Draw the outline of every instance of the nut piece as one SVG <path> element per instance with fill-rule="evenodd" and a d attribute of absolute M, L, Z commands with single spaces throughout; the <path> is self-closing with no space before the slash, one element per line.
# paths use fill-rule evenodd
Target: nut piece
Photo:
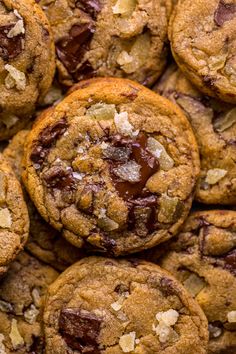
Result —
<path fill-rule="evenodd" d="M 126 112 L 123 112 L 119 113 L 115 113 L 114 121 L 118 132 L 126 136 L 137 136 L 139 132 L 138 130 L 134 131 L 134 128 L 130 123 L 128 119 L 128 113 Z"/>
<path fill-rule="evenodd" d="M 141 167 L 141 166 L 136 163 L 136 162 L 132 160 L 133 161 L 128 161 L 128 162 L 113 169 L 114 174 L 122 179 L 131 183 L 137 183 L 140 181 L 141 177 L 140 171 Z"/>
<path fill-rule="evenodd" d="M 11 340 L 13 348 L 14 349 L 20 348 L 19 347 L 24 345 L 24 340 L 20 334 L 17 326 L 17 322 L 16 319 L 12 319 L 11 328 L 11 330 L 9 336 Z"/>
<path fill-rule="evenodd" d="M 173 222 L 175 211 L 176 213 L 176 208 L 179 202 L 179 199 L 176 197 L 170 198 L 167 194 L 163 194 L 159 200 L 160 208 L 160 210 L 158 214 L 158 221 L 162 223 L 169 223 Z"/>
<path fill-rule="evenodd" d="M 5 125 L 8 129 L 12 127 L 16 124 L 19 119 L 18 117 L 12 114 L 7 114 L 6 116 L 2 116 L 1 119 L 1 120 Z"/>
<path fill-rule="evenodd" d="M 24 73 L 18 70 L 13 66 L 8 64 L 7 63 L 4 67 L 9 73 L 6 78 L 5 81 L 5 87 L 6 85 L 7 89 L 10 89 L 16 86 L 17 89 L 20 90 L 25 90 L 26 86 L 26 77 Z"/>
<path fill-rule="evenodd" d="M 159 337 L 159 342 L 164 343 L 168 341 L 172 342 L 177 340 L 179 336 L 178 335 L 176 331 L 175 331 L 171 328 L 178 320 L 179 315 L 177 311 L 171 309 L 165 312 L 160 312 L 156 314 L 156 318 L 159 322 L 158 326 L 153 325 L 153 329 Z"/>
<path fill-rule="evenodd" d="M 35 306 L 38 308 L 41 306 L 41 298 L 39 290 L 36 288 L 33 289 L 31 294 L 32 294 L 33 301 Z"/>
<path fill-rule="evenodd" d="M 98 120 L 105 120 L 114 119 L 115 114 L 117 113 L 116 108 L 114 104 L 98 103 L 97 103 L 88 108 L 86 115 Z"/>
<path fill-rule="evenodd" d="M 212 169 L 208 170 L 205 181 L 209 184 L 212 185 L 216 184 L 219 181 L 227 174 L 227 171 L 223 169 L 215 168 L 216 169 Z"/>
<path fill-rule="evenodd" d="M 0 300 L 0 311 L 8 313 L 9 312 L 13 312 L 13 308 L 11 304 L 2 300 Z"/>
<path fill-rule="evenodd" d="M 11 215 L 8 209 L 6 208 L 2 208 L 4 209 L 0 209 L 0 227 L 3 228 L 10 228 L 12 224 L 12 220 Z"/>
<path fill-rule="evenodd" d="M 168 154 L 166 151 L 165 147 L 156 140 L 155 138 L 149 137 L 147 141 L 147 148 L 150 153 L 156 158 L 158 159 L 160 166 L 160 168 L 166 171 L 170 170 L 174 165 L 174 161 L 173 160 Z"/>
<path fill-rule="evenodd" d="M 30 307 L 30 308 L 27 309 L 24 313 L 24 317 L 26 321 L 30 324 L 33 324 L 36 320 L 39 313 L 39 311 L 32 303 Z"/>
<path fill-rule="evenodd" d="M 223 132 L 228 129 L 236 123 L 236 108 L 233 108 L 233 109 L 227 112 L 227 114 L 220 118 L 215 120 L 213 124 L 214 128 L 219 132 Z"/>
<path fill-rule="evenodd" d="M 124 15 L 128 16 L 129 15 L 134 11 L 137 1 L 135 0 L 118 0 L 115 5 L 115 6 L 112 7 L 113 14 Z"/>
<path fill-rule="evenodd" d="M 5 339 L 4 335 L 0 333 L 0 354 L 6 354 L 6 349 L 4 344 L 3 343 L 3 342 Z"/>
<path fill-rule="evenodd" d="M 183 283 L 185 287 L 194 298 L 206 285 L 206 284 L 203 279 L 198 276 L 194 273 L 190 275 Z"/>
<path fill-rule="evenodd" d="M 113 220 L 108 217 L 105 217 L 98 219 L 98 226 L 104 230 L 105 231 L 111 231 L 115 230 L 119 228 L 119 224 L 117 223 Z"/>
<path fill-rule="evenodd" d="M 122 294 L 121 295 L 117 301 L 111 304 L 111 308 L 112 306 L 113 310 L 118 311 L 122 308 L 123 302 L 125 301 L 125 297 L 126 299 L 129 295 L 129 293 L 127 292 L 125 292 Z"/>
<path fill-rule="evenodd" d="M 232 311 L 228 312 L 227 317 L 228 322 L 231 323 L 236 323 L 236 310 L 234 311 Z"/>
<path fill-rule="evenodd" d="M 222 329 L 216 326 L 213 326 L 211 323 L 210 325 L 209 323 L 208 328 L 210 334 L 210 338 L 215 338 L 219 337 L 222 333 Z"/>
<path fill-rule="evenodd" d="M 121 348 L 124 353 L 128 353 L 134 351 L 135 347 L 135 340 L 136 334 L 135 332 L 131 332 L 129 333 L 124 335 L 120 337 L 119 344 Z"/>
<path fill-rule="evenodd" d="M 20 15 L 17 10 L 14 10 L 14 12 L 15 16 L 19 19 L 16 23 L 14 27 L 8 32 L 7 36 L 8 38 L 12 38 L 20 34 L 24 34 L 25 32 L 24 24 L 23 19 Z"/>

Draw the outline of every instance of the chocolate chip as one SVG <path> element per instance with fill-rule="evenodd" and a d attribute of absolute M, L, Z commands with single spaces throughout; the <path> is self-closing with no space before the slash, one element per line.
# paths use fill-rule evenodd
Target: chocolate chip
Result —
<path fill-rule="evenodd" d="M 138 95 L 139 89 L 136 88 L 132 86 L 130 86 L 131 90 L 131 91 L 123 93 L 121 95 L 128 98 L 128 99 L 132 101 L 136 99 Z"/>
<path fill-rule="evenodd" d="M 8 38 L 7 35 L 11 29 L 16 25 L 14 24 L 9 24 L 11 25 L 1 26 L 0 29 L 0 57 L 4 60 L 8 61 L 9 59 L 13 59 L 15 58 L 22 52 L 23 48 L 23 42 L 24 34 L 20 34 L 11 38 Z"/>
<path fill-rule="evenodd" d="M 73 177 L 72 172 L 71 170 L 66 170 L 60 166 L 53 166 L 43 174 L 43 178 L 46 183 L 47 187 L 54 188 L 62 190 L 65 189 L 74 189 L 75 187 L 75 181 Z"/>
<path fill-rule="evenodd" d="M 215 87 L 215 83 L 216 79 L 208 75 L 207 75 L 203 77 L 203 83 L 207 86 L 211 88 Z"/>
<path fill-rule="evenodd" d="M 79 353 L 94 354 L 100 354 L 98 339 L 99 334 L 102 320 L 92 313 L 88 311 L 81 309 L 70 308 L 66 308 L 61 311 L 59 319 L 59 331 L 68 346 L 73 350 L 78 350 Z"/>
<path fill-rule="evenodd" d="M 80 0 L 76 1 L 76 7 L 89 14 L 94 20 L 96 19 L 98 14 L 101 10 L 101 4 L 99 0 Z"/>
<path fill-rule="evenodd" d="M 89 48 L 92 37 L 95 31 L 95 27 L 92 22 L 82 24 L 77 24 L 73 25 L 69 32 L 69 35 L 65 37 L 56 43 L 56 50 L 58 58 L 60 59 L 67 69 L 72 76 L 78 77 L 78 72 L 87 72 L 87 71 L 91 72 L 91 65 L 87 62 L 83 64 L 81 68 L 79 68 L 79 64 L 81 64 L 83 60 L 84 55 Z"/>
<path fill-rule="evenodd" d="M 116 241 L 113 239 L 112 239 L 105 235 L 103 235 L 101 242 L 101 246 L 105 249 L 108 255 L 112 256 L 114 255 L 114 251 L 116 247 Z"/>
<path fill-rule="evenodd" d="M 217 8 L 214 14 L 214 20 L 217 25 L 221 27 L 222 26 L 223 26 L 225 22 L 232 20 L 235 16 L 236 10 L 236 4 L 232 3 L 227 3 L 223 0 L 220 0 Z"/>
<path fill-rule="evenodd" d="M 59 120 L 59 121 L 52 125 L 47 126 L 40 134 L 38 139 L 39 140 L 35 141 L 33 149 L 30 157 L 33 162 L 41 166 L 42 165 L 50 150 L 50 149 L 58 138 L 65 132 L 68 127 L 68 124 L 65 118 L 63 118 Z"/>

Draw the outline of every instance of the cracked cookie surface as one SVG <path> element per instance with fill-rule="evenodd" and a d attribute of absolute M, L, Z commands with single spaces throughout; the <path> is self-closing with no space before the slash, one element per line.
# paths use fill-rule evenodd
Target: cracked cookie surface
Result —
<path fill-rule="evenodd" d="M 78 260 L 83 257 L 83 252 L 69 243 L 53 228 L 47 223 L 43 219 L 38 212 L 25 189 L 23 189 L 30 220 L 29 238 L 25 246 L 25 247 L 29 252 L 40 260 L 50 265 L 59 270 L 63 270 Z M 15 135 L 3 153 L 4 157 L 8 160 L 16 174 L 20 182 L 21 180 L 22 166 L 21 166 L 25 141 L 29 131 L 27 130 L 22 130 Z"/>
<path fill-rule="evenodd" d="M 0 4 L 0 87 L 1 91 L 0 104 L 1 108 L 0 117 L 0 140 L 7 139 L 12 136 L 28 122 L 34 112 L 36 103 L 40 102 L 43 98 L 50 86 L 53 78 L 55 66 L 54 47 L 51 32 L 47 18 L 39 6 L 32 0 L 3 0 Z"/>
<path fill-rule="evenodd" d="M 61 354 L 78 352 L 95 354 L 112 354 L 133 353 L 152 354 L 157 353 L 170 354 L 189 353 L 206 353 L 206 347 L 208 338 L 206 318 L 200 308 L 180 284 L 166 272 L 154 264 L 136 260 L 116 260 L 99 257 L 84 258 L 69 268 L 50 286 L 45 306 L 44 319 L 46 342 L 46 354 Z"/>
<path fill-rule="evenodd" d="M 176 233 L 188 214 L 192 201 L 194 188 L 199 170 L 199 160 L 196 142 L 186 117 L 170 102 L 144 87 L 126 79 L 95 79 L 79 83 L 80 88 L 72 93 L 37 122 L 28 136 L 25 150 L 23 179 L 32 199 L 43 217 L 55 228 L 62 231 L 65 238 L 77 247 L 90 247 L 116 255 L 136 252 L 153 246 L 170 238 Z"/>
<path fill-rule="evenodd" d="M 200 0 L 196 1 L 188 0 L 181 0 L 176 5 L 170 21 L 169 36 L 173 55 L 180 68 L 199 89 L 210 96 L 215 97 L 227 102 L 236 103 L 236 58 L 235 54 L 236 44 L 236 36 L 235 32 L 236 18 L 236 0 L 214 0 L 210 1 Z"/>
<path fill-rule="evenodd" d="M 158 83 L 154 88 L 155 91 L 163 95 L 178 105 L 184 112 L 189 120 L 195 134 L 199 148 L 201 164 L 201 168 L 200 177 L 197 184 L 195 199 L 203 203 L 212 204 L 230 204 L 234 205 L 236 201 L 236 110 L 235 106 L 213 99 L 205 95 L 198 91 L 176 66 L 172 65 L 166 71 Z"/>
<path fill-rule="evenodd" d="M 234 353 L 236 349 L 236 299 L 235 297 L 236 289 L 236 212 L 235 211 L 212 210 L 193 213 L 189 218 L 180 234 L 171 241 L 163 251 L 164 255 L 156 262 L 162 267 L 167 270 L 181 282 L 197 301 L 202 308 L 209 322 L 209 329 L 210 339 L 208 349 L 209 353 Z M 151 254 L 151 260 L 155 262 L 155 254 Z M 157 255 L 161 254 L 159 249 Z"/>
<path fill-rule="evenodd" d="M 11 265 L 8 272 L 5 277 L 0 283 L 0 354 L 44 354 L 44 337 L 42 327 L 42 319 L 43 303 L 48 286 L 57 278 L 58 274 L 54 269 L 40 262 L 23 251 Z"/>
<path fill-rule="evenodd" d="M 161 72 L 166 62 L 167 46 L 167 28 L 171 5 L 171 0 L 95 0 L 89 1 L 81 0 L 39 0 L 38 2 L 45 12 L 50 22 L 54 36 L 57 58 L 57 64 L 61 81 L 68 86 L 80 80 L 96 76 L 126 77 L 149 86 L 153 84 Z"/>
<path fill-rule="evenodd" d="M 3 157 L 0 153 L 0 275 L 6 271 L 11 261 L 13 261 L 17 255 L 23 248 L 28 238 L 29 224 L 28 214 L 21 187 L 13 171 L 7 161 Z"/>

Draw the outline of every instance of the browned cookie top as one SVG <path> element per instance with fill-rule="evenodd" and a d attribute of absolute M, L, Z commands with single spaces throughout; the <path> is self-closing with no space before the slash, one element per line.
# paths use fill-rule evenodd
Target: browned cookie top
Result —
<path fill-rule="evenodd" d="M 136 260 L 121 260 L 117 261 L 107 258 L 92 257 L 83 259 L 66 270 L 50 287 L 45 307 L 44 320 L 46 339 L 46 354 L 82 353 L 95 354 L 116 354 L 131 353 L 154 354 L 158 353 L 169 354 L 187 353 L 192 354 L 205 354 L 208 337 L 206 320 L 199 306 L 176 280 L 156 265 Z"/>
<path fill-rule="evenodd" d="M 43 303 L 48 286 L 57 278 L 58 274 L 53 268 L 41 263 L 23 251 L 11 265 L 7 274 L 4 279 L 0 282 L 0 354 L 44 354 L 44 337 L 42 327 L 42 321 Z"/>
<path fill-rule="evenodd" d="M 10 263 L 22 249 L 28 237 L 29 225 L 28 214 L 26 204 L 25 204 L 22 192 L 21 187 L 13 171 L 0 153 L 0 275 L 6 271 Z"/>
<path fill-rule="evenodd" d="M 181 0 L 177 4 L 172 15 L 169 31 L 169 36 L 171 43 L 172 52 L 178 64 L 195 85 L 205 93 L 211 96 L 219 98 L 227 102 L 236 103 L 236 58 L 235 54 L 236 46 L 236 34 L 235 30 L 236 20 L 236 0 L 213 0 L 209 1 L 201 0 L 196 1 L 188 0 Z"/>
<path fill-rule="evenodd" d="M 181 233 L 168 244 L 164 250 L 164 256 L 157 263 L 174 275 L 187 289 L 197 301 L 202 308 L 207 317 L 209 324 L 210 341 L 209 346 L 209 353 L 234 353 L 236 350 L 236 244 L 236 211 L 218 211 L 212 210 L 193 213 L 187 221 Z M 150 259 L 155 260 L 154 254 Z"/>
<path fill-rule="evenodd" d="M 62 231 L 64 236 L 77 247 L 92 246 L 102 251 L 108 251 L 115 255 L 128 253 L 151 247 L 171 237 L 178 229 L 186 217 L 190 207 L 199 167 L 198 152 L 192 131 L 186 118 L 170 102 L 136 83 L 123 79 L 96 79 L 81 83 L 81 88 L 71 94 L 56 107 L 38 121 L 28 136 L 25 154 L 25 164 L 24 181 L 31 196 L 42 216 L 56 228 Z"/>
<path fill-rule="evenodd" d="M 57 57 L 57 64 L 62 82 L 68 85 L 85 78 L 96 76 L 110 76 L 127 77 L 150 86 L 160 74 L 166 61 L 167 47 L 167 30 L 168 18 L 171 7 L 171 0 L 153 0 L 149 1 L 139 0 L 93 0 L 89 1 L 83 0 L 37 0 L 45 12 L 50 22 L 54 35 Z"/>
<path fill-rule="evenodd" d="M 0 102 L 1 109 L 0 116 L 0 140 L 8 138 L 24 126 L 22 125 L 29 120 L 35 108 L 36 103 L 41 101 L 50 86 L 54 73 L 55 64 L 54 61 L 54 47 L 48 21 L 40 7 L 32 0 L 3 0 L 0 4 L 0 92 L 1 90 Z"/>
<path fill-rule="evenodd" d="M 38 212 L 25 189 L 23 188 L 25 199 L 27 204 L 27 208 L 29 213 L 30 223 L 29 238 L 25 246 L 26 249 L 37 258 L 59 270 L 63 270 L 83 256 L 83 252 L 78 249 L 62 238 L 58 231 L 54 229 L 47 223 L 43 219 Z M 28 130 L 22 130 L 16 134 L 4 151 L 3 154 L 9 162 L 16 173 L 19 180 L 21 181 L 22 166 L 21 165 L 23 155 L 24 145 L 27 136 L 29 132 Z"/>
<path fill-rule="evenodd" d="M 236 201 L 236 110 L 235 106 L 218 101 L 205 95 L 198 91 L 176 66 L 172 65 L 166 71 L 159 82 L 153 89 L 173 101 L 184 111 L 194 131 L 200 151 L 201 167 L 200 177 L 197 184 L 196 194 L 195 198 L 201 202 L 211 204 L 230 204 L 234 205 Z"/>

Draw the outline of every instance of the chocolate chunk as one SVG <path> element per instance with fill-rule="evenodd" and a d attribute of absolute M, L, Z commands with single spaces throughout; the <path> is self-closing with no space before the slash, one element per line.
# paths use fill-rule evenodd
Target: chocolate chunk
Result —
<path fill-rule="evenodd" d="M 226 255 L 224 256 L 225 268 L 231 272 L 236 275 L 236 249 L 235 249 L 231 251 Z"/>
<path fill-rule="evenodd" d="M 86 63 L 84 67 L 79 68 L 79 64 L 81 64 L 83 59 L 84 55 L 89 48 L 90 43 L 94 32 L 95 32 L 95 27 L 92 22 L 88 23 L 82 24 L 77 24 L 73 25 L 69 32 L 69 35 L 56 43 L 56 50 L 58 58 L 60 59 L 70 73 L 76 77 L 78 75 L 77 72 L 78 70 L 81 74 L 81 70 L 84 71 L 88 70 L 88 63 Z"/>
<path fill-rule="evenodd" d="M 214 20 L 217 25 L 221 27 L 222 26 L 223 26 L 225 22 L 232 20 L 235 16 L 236 10 L 236 4 L 232 3 L 227 3 L 223 0 L 220 0 L 217 8 L 214 14 Z"/>
<path fill-rule="evenodd" d="M 42 337 L 37 337 L 33 335 L 33 342 L 29 350 L 29 354 L 42 354 L 44 353 L 45 343 L 44 338 Z M 28 351 L 27 352 L 28 354 Z"/>
<path fill-rule="evenodd" d="M 85 61 L 76 71 L 73 75 L 74 80 L 79 81 L 84 79 L 88 79 L 94 77 L 96 74 L 96 70 L 94 70 L 89 61 Z"/>
<path fill-rule="evenodd" d="M 174 294 L 177 292 L 174 289 L 174 285 L 172 280 L 165 277 L 164 277 L 160 279 L 160 288 L 163 293 L 165 293 L 166 296 L 169 296 Z"/>
<path fill-rule="evenodd" d="M 144 133 L 140 133 L 136 139 L 127 139 L 117 135 L 111 138 L 113 146 L 118 147 L 124 147 L 130 151 L 130 159 L 135 161 L 141 168 L 140 170 L 141 178 L 138 183 L 131 183 L 120 179 L 113 173 L 113 169 L 119 166 L 116 161 L 109 159 L 110 166 L 113 182 L 120 196 L 127 201 L 141 196 L 147 181 L 153 174 L 157 172 L 159 167 L 159 163 L 147 149 L 147 137 Z"/>
<path fill-rule="evenodd" d="M 76 1 L 76 7 L 89 14 L 94 20 L 96 19 L 98 14 L 101 10 L 101 4 L 99 0 L 80 0 Z"/>
<path fill-rule="evenodd" d="M 23 48 L 23 42 L 24 34 L 20 34 L 11 38 L 8 38 L 7 35 L 11 29 L 16 25 L 14 24 L 9 24 L 11 25 L 1 26 L 0 29 L 0 57 L 4 60 L 8 61 L 9 59 L 13 59 L 15 58 L 22 52 Z"/>
<path fill-rule="evenodd" d="M 75 181 L 73 177 L 72 172 L 71 170 L 66 170 L 60 166 L 52 166 L 48 171 L 44 172 L 43 177 L 43 178 L 46 183 L 48 187 L 59 189 L 61 190 L 66 189 L 71 189 L 75 188 Z"/>
<path fill-rule="evenodd" d="M 64 117 L 57 122 L 53 125 L 48 126 L 41 132 L 37 141 L 35 141 L 34 147 L 33 149 L 30 157 L 32 161 L 40 166 L 42 165 L 50 150 L 50 149 L 59 137 L 65 132 L 68 127 L 68 123 Z"/>
<path fill-rule="evenodd" d="M 70 308 L 66 308 L 61 311 L 59 319 L 59 331 L 68 346 L 73 350 L 78 350 L 79 353 L 94 354 L 100 354 L 98 338 L 100 332 L 100 328 L 102 320 L 92 313 L 88 311 L 81 309 Z"/>

